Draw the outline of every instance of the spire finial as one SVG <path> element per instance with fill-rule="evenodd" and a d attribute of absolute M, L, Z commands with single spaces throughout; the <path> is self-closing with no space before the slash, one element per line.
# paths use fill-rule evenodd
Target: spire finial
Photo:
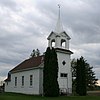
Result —
<path fill-rule="evenodd" d="M 60 19 L 60 4 L 58 4 L 59 10 L 59 14 L 58 19 Z"/>
<path fill-rule="evenodd" d="M 59 33 L 64 31 L 63 30 L 63 29 L 60 17 L 60 11 L 61 5 L 59 3 L 58 5 L 59 10 L 58 15 L 58 20 L 56 25 L 55 32 Z"/>
<path fill-rule="evenodd" d="M 60 8 L 60 4 L 58 4 L 59 9 Z"/>

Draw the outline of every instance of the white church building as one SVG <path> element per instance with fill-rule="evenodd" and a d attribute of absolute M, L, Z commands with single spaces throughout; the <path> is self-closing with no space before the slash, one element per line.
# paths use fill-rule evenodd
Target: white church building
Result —
<path fill-rule="evenodd" d="M 38 57 L 34 57 L 27 59 L 21 63 L 11 70 L 9 71 L 7 79 L 5 81 L 5 92 L 11 92 L 27 94 L 42 95 L 43 93 L 43 72 L 44 62 L 43 60 L 44 56 L 36 56 Z M 48 47 L 54 47 L 56 51 L 58 60 L 58 82 L 60 91 L 58 92 L 63 92 L 67 94 L 67 93 L 70 94 L 72 93 L 72 79 L 71 64 L 71 60 L 70 55 L 74 53 L 69 50 L 69 42 L 70 38 L 66 32 L 63 29 L 60 18 L 60 7 L 59 10 L 59 14 L 57 24 L 55 30 L 51 32 L 47 39 L 48 39 Z"/>

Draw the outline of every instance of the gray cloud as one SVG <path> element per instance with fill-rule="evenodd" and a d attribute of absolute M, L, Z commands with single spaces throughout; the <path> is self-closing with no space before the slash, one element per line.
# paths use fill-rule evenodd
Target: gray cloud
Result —
<path fill-rule="evenodd" d="M 17 11 L 21 8 L 20 7 L 19 8 L 16 2 L 15 1 L 17 0 L 8 0 L 10 1 L 6 0 L 0 0 L 0 6 L 2 9 L 3 10 L 7 10 L 7 9 L 15 11 Z"/>
<path fill-rule="evenodd" d="M 99 51 L 100 49 L 100 22 L 99 18 L 100 14 L 100 8 L 99 3 L 100 5 L 100 0 L 76 0 L 74 3 L 74 0 L 67 1 L 54 0 L 56 1 L 46 0 L 42 0 L 44 1 L 38 0 L 31 1 L 27 0 L 0 0 L 0 69 L 0 76 L 2 77 L 6 77 L 7 72 L 22 61 L 28 58 L 33 48 L 34 49 L 38 48 L 43 52 L 44 52 L 47 46 L 47 41 L 46 39 L 49 34 L 52 30 L 54 30 L 56 24 L 58 12 L 58 8 L 57 5 L 59 2 L 61 5 L 61 18 L 63 25 L 64 29 L 68 34 L 71 37 L 70 48 L 74 53 L 71 58 L 76 58 L 82 56 L 84 56 L 90 64 L 94 66 L 94 71 L 95 71 L 98 78 L 100 79 L 99 69 L 100 63 L 99 59 L 100 55 Z M 1 67 L 4 66 L 3 68 Z"/>
<path fill-rule="evenodd" d="M 82 12 L 80 9 L 80 11 L 74 11 L 74 8 L 73 11 L 70 12 L 69 10 L 69 13 L 68 11 L 65 11 L 68 12 L 67 14 L 66 12 L 65 16 L 67 17 L 63 19 L 66 20 L 63 22 L 66 22 L 65 25 L 71 27 L 71 28 L 73 32 L 73 34 L 77 35 L 78 36 L 74 39 L 78 39 L 79 44 L 80 42 L 83 43 L 81 42 L 85 43 L 83 42 L 88 43 L 94 42 L 98 43 L 96 42 L 100 43 L 100 38 L 99 40 L 100 35 L 99 32 L 100 28 L 99 25 L 100 27 L 100 22 L 99 18 L 100 12 L 99 13 L 100 8 L 98 6 L 97 9 L 98 7 L 97 13 L 94 13 L 92 4 L 90 5 L 91 4 L 87 4 L 91 6 L 91 8 L 88 12 L 88 7 L 86 11 L 82 5 L 81 8 L 82 9 L 83 8 Z M 68 14 L 68 18 L 67 16 Z M 66 24 L 67 23 L 69 24 Z"/>

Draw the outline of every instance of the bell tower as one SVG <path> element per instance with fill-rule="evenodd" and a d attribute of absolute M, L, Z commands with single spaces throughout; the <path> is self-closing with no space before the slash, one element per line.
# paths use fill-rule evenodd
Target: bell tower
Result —
<path fill-rule="evenodd" d="M 58 81 L 60 92 L 60 93 L 64 93 L 71 94 L 72 92 L 72 77 L 71 68 L 70 59 L 70 55 L 74 53 L 70 51 L 69 48 L 69 40 L 71 39 L 67 33 L 63 30 L 63 27 L 61 22 L 60 13 L 60 5 L 57 6 L 59 7 L 58 18 L 57 23 L 54 31 L 51 32 L 47 39 L 48 39 L 48 47 L 52 48 L 53 46 L 55 49 L 57 54 L 58 62 L 58 69 L 59 67 L 58 74 Z"/>
<path fill-rule="evenodd" d="M 57 23 L 54 31 L 52 31 L 50 35 L 49 35 L 47 39 L 48 39 L 49 43 L 48 41 L 48 45 L 49 47 L 60 48 L 69 49 L 69 42 L 70 38 L 67 33 L 63 30 L 63 27 L 61 22 L 60 13 L 60 5 L 57 6 L 59 6 L 59 10 Z"/>

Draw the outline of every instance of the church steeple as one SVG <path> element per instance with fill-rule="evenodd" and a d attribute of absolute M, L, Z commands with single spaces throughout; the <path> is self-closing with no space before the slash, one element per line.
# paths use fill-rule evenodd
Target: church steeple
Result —
<path fill-rule="evenodd" d="M 60 5 L 58 3 L 59 10 L 58 14 L 58 18 L 56 26 L 54 31 L 59 34 L 60 33 L 64 31 L 63 28 L 61 21 L 60 10 Z"/>
<path fill-rule="evenodd" d="M 67 33 L 63 30 L 63 27 L 61 22 L 60 13 L 60 5 L 58 5 L 59 9 L 58 18 L 55 30 L 51 32 L 47 39 L 48 39 L 48 47 L 49 47 L 53 48 L 51 47 L 57 48 L 61 48 L 69 50 L 69 42 L 70 38 Z"/>

